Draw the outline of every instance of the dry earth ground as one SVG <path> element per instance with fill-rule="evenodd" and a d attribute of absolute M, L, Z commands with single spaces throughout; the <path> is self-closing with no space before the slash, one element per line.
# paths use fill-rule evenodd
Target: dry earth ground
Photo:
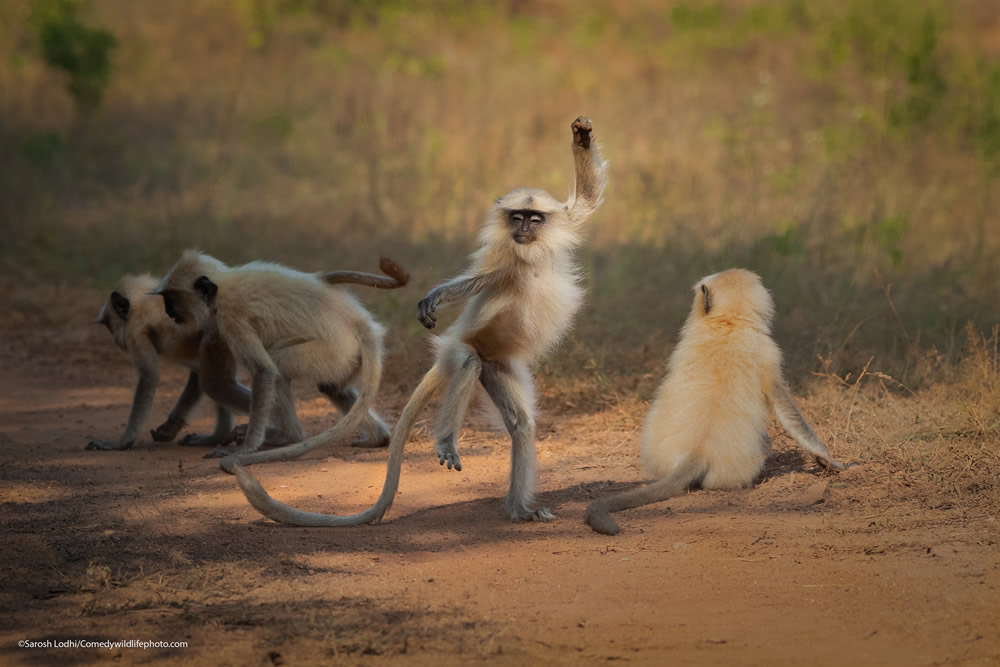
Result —
<path fill-rule="evenodd" d="M 552 383 L 542 382 L 544 412 L 538 423 L 540 499 L 561 516 L 552 524 L 510 524 L 503 518 L 508 442 L 476 417 L 461 441 L 464 469 L 460 474 L 439 468 L 424 421 L 410 444 L 399 496 L 385 524 L 344 529 L 296 529 L 264 521 L 245 502 L 233 480 L 196 450 L 141 439 L 130 452 L 84 452 L 88 438 L 117 436 L 131 400 L 132 370 L 101 329 L 84 324 L 98 296 L 62 292 L 80 314 L 71 324 L 47 324 L 32 313 L 32 304 L 52 297 L 17 294 L 0 346 L 0 536 L 4 582 L 0 595 L 0 662 L 10 664 L 190 662 L 208 664 L 524 663 L 821 664 L 977 665 L 1000 663 L 1000 567 L 996 436 L 982 421 L 982 395 L 971 380 L 907 396 L 884 390 L 882 379 L 864 385 L 817 380 L 802 407 L 838 457 L 863 464 L 832 478 L 804 460 L 780 432 L 764 478 L 754 490 L 698 493 L 620 515 L 623 532 L 613 539 L 592 533 L 580 519 L 589 499 L 640 480 L 636 438 L 646 406 L 634 399 L 593 413 L 565 407 Z M 384 471 L 384 452 L 338 446 L 303 460 L 254 468 L 271 493 L 304 508 L 347 513 L 366 507 L 377 495 Z M 187 641 L 187 649 L 22 649 L 17 641 L 72 638 Z M 314 432 L 332 421 L 333 411 L 313 393 L 302 392 L 300 405 L 306 428 Z M 388 418 L 395 418 L 414 379 L 388 377 L 379 403 Z M 151 420 L 161 419 L 182 387 L 182 371 L 166 371 Z M 192 428 L 211 428 L 207 409 Z"/>

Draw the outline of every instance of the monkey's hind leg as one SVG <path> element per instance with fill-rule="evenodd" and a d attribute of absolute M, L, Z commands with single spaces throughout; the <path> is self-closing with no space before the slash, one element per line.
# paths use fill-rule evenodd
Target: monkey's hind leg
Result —
<path fill-rule="evenodd" d="M 274 403 L 271 409 L 269 421 L 271 425 L 266 427 L 262 446 L 273 447 L 281 446 L 305 440 L 305 433 L 297 416 L 294 396 L 289 380 L 279 376 L 274 383 L 275 390 Z M 229 428 L 223 435 L 221 431 L 223 427 L 218 421 L 215 433 L 209 436 L 187 436 L 181 444 L 193 446 L 215 446 L 202 458 L 221 458 L 238 452 L 247 436 L 249 424 L 244 424 L 234 427 L 229 416 Z M 216 396 L 224 394 L 230 404 L 237 403 L 243 412 L 250 408 L 250 392 L 234 380 L 227 388 L 212 387 Z M 225 448 L 231 442 L 236 442 L 238 447 L 234 449 Z M 222 407 L 220 404 L 220 418 Z"/>
<path fill-rule="evenodd" d="M 488 394 L 497 407 L 510 434 L 512 442 L 510 487 L 505 502 L 508 517 L 514 521 L 549 521 L 558 517 L 547 508 L 534 509 L 535 465 L 535 428 L 533 394 L 530 375 L 525 368 L 517 368 L 518 361 L 504 362 L 487 362 L 483 364 L 481 381 Z"/>
<path fill-rule="evenodd" d="M 608 535 L 616 535 L 620 529 L 618 524 L 609 513 L 646 505 L 668 499 L 681 493 L 704 476 L 704 464 L 700 458 L 688 457 L 685 461 L 665 477 L 650 484 L 602 499 L 591 503 L 586 510 L 585 521 L 596 532 Z"/>
<path fill-rule="evenodd" d="M 389 442 L 391 431 L 379 414 L 374 410 L 369 410 L 362 425 L 363 437 L 354 443 L 355 446 L 376 448 L 388 446 Z M 320 384 L 316 388 L 326 396 L 339 410 L 343 414 L 347 414 L 358 400 L 358 391 L 352 387 L 342 389 L 338 386 L 333 384 Z"/>
<path fill-rule="evenodd" d="M 437 435 L 436 450 L 441 465 L 447 464 L 448 469 L 463 470 L 457 448 L 457 438 L 461 430 L 470 401 L 482 371 L 482 365 L 476 352 L 470 345 L 458 345 L 453 349 L 444 353 L 450 357 L 448 365 L 454 369 L 445 398 L 441 407 L 436 430 Z"/>

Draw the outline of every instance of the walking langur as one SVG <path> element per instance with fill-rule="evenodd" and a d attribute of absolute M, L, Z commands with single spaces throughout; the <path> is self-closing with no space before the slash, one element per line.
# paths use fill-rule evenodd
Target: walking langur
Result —
<path fill-rule="evenodd" d="M 138 380 L 125 431 L 116 442 L 91 440 L 85 448 L 95 450 L 126 450 L 131 448 L 149 415 L 159 380 L 159 356 L 189 368 L 189 376 L 185 387 L 165 422 L 151 432 L 153 440 L 159 442 L 171 442 L 186 424 L 186 419 L 201 397 L 197 358 L 200 339 L 198 332 L 176 328 L 163 311 L 161 300 L 150 293 L 156 286 L 157 280 L 148 274 L 134 275 L 124 275 L 100 311 L 97 322 L 106 326 L 119 347 L 129 353 L 138 376 Z M 217 403 L 215 431 L 210 435 L 189 434 L 181 441 L 181 445 L 200 446 L 219 446 L 229 441 L 233 426 L 233 419 L 229 409 Z M 232 394 L 238 399 L 234 409 L 246 412 L 250 403 L 249 390 L 236 384 L 234 368 Z M 298 424 L 293 412 L 292 419 Z"/>
<path fill-rule="evenodd" d="M 162 297 L 165 311 L 178 326 L 194 328 L 202 336 L 198 359 L 205 392 L 217 400 L 215 390 L 225 390 L 228 369 L 219 366 L 219 349 L 225 349 L 253 377 L 249 422 L 243 443 L 233 451 L 217 451 L 229 464 L 292 459 L 324 444 L 344 439 L 345 435 L 361 426 L 368 435 L 368 446 L 385 446 L 390 430 L 371 407 L 381 379 L 384 330 L 354 296 L 335 285 L 349 282 L 390 289 L 404 286 L 410 276 L 391 260 L 382 258 L 381 267 L 388 277 L 353 272 L 303 273 L 274 263 L 256 262 L 231 268 L 209 256 L 187 250 L 154 292 Z M 345 412 L 343 418 L 332 428 L 301 443 L 261 452 L 268 418 L 274 408 L 280 413 L 295 412 L 289 382 L 298 378 L 316 382 L 318 390 Z"/>
<path fill-rule="evenodd" d="M 766 428 L 772 409 L 785 430 L 822 465 L 838 472 L 846 467 L 832 457 L 798 409 L 781 371 L 781 352 L 770 334 L 774 308 L 772 298 L 757 275 L 744 269 L 732 269 L 704 278 L 696 285 L 694 303 L 669 362 L 668 373 L 647 416 L 641 442 L 641 458 L 645 469 L 659 481 L 594 502 L 588 507 L 585 520 L 597 532 L 614 536 L 620 529 L 609 513 L 669 499 L 693 486 L 709 489 L 727 489 L 749 486 L 761 470 L 770 444 Z"/>
<path fill-rule="evenodd" d="M 437 424 L 437 453 L 440 463 L 462 470 L 456 441 L 470 400 L 479 382 L 498 409 L 512 440 L 510 484 L 505 503 L 507 516 L 512 520 L 550 520 L 556 517 L 549 509 L 535 506 L 535 420 L 534 391 L 529 364 L 562 339 L 584 297 L 572 251 L 581 243 L 580 228 L 601 204 L 607 179 L 607 164 L 592 133 L 592 122 L 581 116 L 572 123 L 575 187 L 564 204 L 543 190 L 519 188 L 496 200 L 479 234 L 480 247 L 474 254 L 467 272 L 433 289 L 419 304 L 419 320 L 428 328 L 435 328 L 437 308 L 463 301 L 467 303 L 455 322 L 435 341 L 437 358 L 406 404 L 392 434 L 384 488 L 376 504 L 354 516 L 338 516 L 299 511 L 272 499 L 249 472 L 236 465 L 237 480 L 251 504 L 268 518 L 293 525 L 342 526 L 379 521 L 392 504 L 398 486 L 403 449 L 416 418 L 438 389 L 447 389 Z"/>

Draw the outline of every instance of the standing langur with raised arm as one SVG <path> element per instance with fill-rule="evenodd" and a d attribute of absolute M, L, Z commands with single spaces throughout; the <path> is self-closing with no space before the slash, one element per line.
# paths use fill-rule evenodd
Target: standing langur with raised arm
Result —
<path fill-rule="evenodd" d="M 645 469 L 659 479 L 651 484 L 593 502 L 586 511 L 586 521 L 597 532 L 614 536 L 620 530 L 611 513 L 668 499 L 695 485 L 705 489 L 727 489 L 749 486 L 761 471 L 770 443 L 767 434 L 767 422 L 772 408 L 784 429 L 821 464 L 831 470 L 844 470 L 846 466 L 835 460 L 800 413 L 781 371 L 781 353 L 770 332 L 774 308 L 772 298 L 755 273 L 741 269 L 732 269 L 703 278 L 696 286 L 694 303 L 669 362 L 668 373 L 647 416 L 642 438 L 641 456 Z"/>
<path fill-rule="evenodd" d="M 529 365 L 561 339 L 568 328 L 584 297 L 572 251 L 581 243 L 580 228 L 601 204 L 607 178 L 607 165 L 592 134 L 592 121 L 582 116 L 572 123 L 575 187 L 565 204 L 540 189 L 519 188 L 498 199 L 486 218 L 479 237 L 481 245 L 467 272 L 433 289 L 419 304 L 419 320 L 428 328 L 435 328 L 437 308 L 465 300 L 465 307 L 452 326 L 436 341 L 437 359 L 407 403 L 392 433 L 385 485 L 376 504 L 354 516 L 338 516 L 299 511 L 272 499 L 249 472 L 236 467 L 237 480 L 251 504 L 266 516 L 280 522 L 301 525 L 340 526 L 379 521 L 392 504 L 398 486 L 403 449 L 415 419 L 440 387 L 447 390 L 437 423 L 437 454 L 441 463 L 461 471 L 456 438 L 478 382 L 498 409 L 512 440 L 510 485 L 504 506 L 510 520 L 550 520 L 556 517 L 549 509 L 535 507 L 535 421 L 534 390 Z"/>
<path fill-rule="evenodd" d="M 165 422 L 150 433 L 155 442 L 171 442 L 186 424 L 186 419 L 202 396 L 198 366 L 198 351 L 201 340 L 200 332 L 175 326 L 165 312 L 160 298 L 149 293 L 156 287 L 157 280 L 148 274 L 136 275 L 124 275 L 100 311 L 97 322 L 107 327 L 119 347 L 129 353 L 138 376 L 138 380 L 125 431 L 116 442 L 91 440 L 85 448 L 95 450 L 125 450 L 131 448 L 150 412 L 159 379 L 159 356 L 188 367 L 190 372 L 185 387 Z M 227 370 L 224 380 L 227 384 L 228 408 L 245 413 L 250 405 L 249 390 L 237 384 L 235 362 L 226 349 L 220 349 L 216 365 Z M 219 446 L 229 441 L 233 425 L 232 415 L 225 405 L 216 403 L 216 430 L 210 435 L 189 434 L 180 442 L 183 446 Z M 303 438 L 301 428 L 293 411 L 282 419 L 288 442 Z M 280 437 L 269 435 L 269 440 Z"/>
<path fill-rule="evenodd" d="M 324 444 L 338 441 L 360 426 L 368 435 L 368 446 L 385 446 L 390 430 L 371 408 L 381 377 L 384 330 L 352 294 L 333 286 L 349 282 L 390 289 L 404 286 L 410 276 L 399 266 L 384 257 L 381 266 L 387 277 L 348 271 L 307 274 L 273 263 L 257 262 L 231 268 L 204 254 L 188 250 L 162 281 L 156 293 L 162 296 L 165 312 L 180 326 L 189 326 L 200 332 L 199 366 L 206 392 L 214 398 L 218 379 L 224 387 L 227 370 L 218 368 L 219 349 L 228 350 L 237 363 L 252 375 L 252 393 L 249 422 L 243 444 L 234 451 L 222 451 L 224 470 L 237 461 L 244 464 L 294 458 Z M 296 377 L 309 380 L 346 414 L 335 426 L 309 440 L 267 451 L 257 451 L 264 442 L 267 421 L 273 410 L 295 412 L 290 383 Z"/>

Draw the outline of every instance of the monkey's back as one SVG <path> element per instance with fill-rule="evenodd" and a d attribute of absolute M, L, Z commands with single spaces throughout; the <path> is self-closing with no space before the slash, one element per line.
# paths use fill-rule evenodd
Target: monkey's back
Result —
<path fill-rule="evenodd" d="M 763 384 L 780 362 L 780 351 L 767 334 L 751 327 L 724 323 L 689 320 L 682 331 L 681 338 L 670 359 L 667 376 L 660 387 L 646 420 L 642 438 L 641 454 L 645 470 L 657 477 L 664 477 L 689 457 L 700 457 L 704 463 L 703 488 L 730 488 L 749 485 L 760 471 L 766 455 L 765 432 L 769 411 Z"/>
<path fill-rule="evenodd" d="M 315 274 L 302 273 L 277 264 L 255 262 L 228 272 L 220 286 L 217 298 L 220 321 L 249 322 L 259 337 L 261 343 L 282 372 L 292 377 L 309 377 L 315 375 L 327 380 L 343 375 L 355 367 L 359 353 L 359 337 L 362 330 L 372 331 L 380 348 L 384 330 L 352 294 L 339 287 L 327 285 Z"/>

